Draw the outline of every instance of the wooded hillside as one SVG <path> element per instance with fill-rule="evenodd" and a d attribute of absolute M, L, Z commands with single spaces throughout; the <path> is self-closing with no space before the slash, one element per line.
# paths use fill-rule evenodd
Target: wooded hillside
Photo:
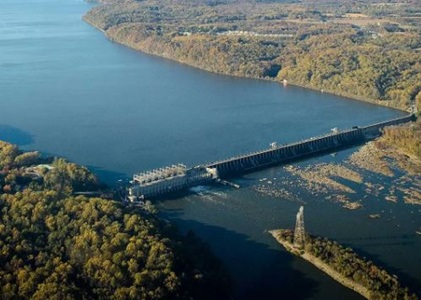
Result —
<path fill-rule="evenodd" d="M 37 152 L 22 153 L 16 146 L 0 141 L 0 291 L 1 299 L 198 299 L 229 299 L 230 286 L 227 274 L 221 264 L 210 252 L 209 248 L 195 237 L 191 232 L 184 238 L 172 226 L 141 210 L 109 199 L 91 198 L 73 195 L 75 191 L 94 190 L 100 188 L 94 175 L 85 168 L 58 158 L 54 160 L 41 158 Z"/>
<path fill-rule="evenodd" d="M 273 79 L 316 89 L 405 109 L 411 106 L 421 89 L 421 54 L 420 22 L 421 4 L 413 1 L 392 1 L 385 3 L 377 1 L 339 2 L 311 1 L 251 1 L 206 0 L 186 1 L 153 0 L 137 1 L 131 0 L 122 2 L 115 0 L 111 4 L 95 7 L 85 17 L 86 21 L 103 30 L 110 39 L 142 51 L 168 58 L 209 71 L 238 76 Z"/>

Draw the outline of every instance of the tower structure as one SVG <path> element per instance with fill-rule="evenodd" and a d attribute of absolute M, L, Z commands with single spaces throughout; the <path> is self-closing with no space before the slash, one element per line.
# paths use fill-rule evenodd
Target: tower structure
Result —
<path fill-rule="evenodd" d="M 303 248 L 305 244 L 305 236 L 304 217 L 304 208 L 305 207 L 301 206 L 298 213 L 297 212 L 296 220 L 296 224 L 294 234 L 294 247 L 299 248 Z"/>

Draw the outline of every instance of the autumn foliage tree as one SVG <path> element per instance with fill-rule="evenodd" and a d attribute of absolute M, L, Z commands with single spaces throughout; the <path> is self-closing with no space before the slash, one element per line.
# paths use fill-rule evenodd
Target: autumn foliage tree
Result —
<path fill-rule="evenodd" d="M 38 163 L 33 155 L 20 152 L 15 146 L 0 142 L 1 181 L 3 192 L 0 192 L 0 299 L 205 299 L 229 299 L 229 280 L 223 267 L 204 244 L 190 235 L 183 237 L 170 225 L 140 210 L 109 199 L 76 197 L 72 193 L 95 185 L 98 181 L 88 169 L 56 158 L 44 173 L 41 181 L 36 176 L 19 185 L 15 182 L 34 166 L 25 164 Z M 15 188 L 8 189 L 8 184 Z"/>

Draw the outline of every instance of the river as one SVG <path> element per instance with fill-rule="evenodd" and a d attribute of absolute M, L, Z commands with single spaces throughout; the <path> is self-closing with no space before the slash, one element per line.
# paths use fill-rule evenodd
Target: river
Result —
<path fill-rule="evenodd" d="M 177 163 L 193 165 L 265 148 L 272 142 L 285 143 L 329 132 L 332 127 L 345 128 L 373 123 L 402 115 L 399 111 L 292 86 L 285 87 L 273 82 L 230 77 L 205 72 L 163 59 L 139 53 L 108 41 L 103 34 L 82 21 L 81 17 L 92 5 L 79 0 L 1 0 L 0 5 L 0 99 L 1 103 L 0 138 L 18 144 L 23 148 L 65 157 L 80 164 L 87 165 L 105 181 L 111 184 L 136 172 Z M 236 299 L 325 299 L 330 298 L 359 299 L 358 295 L 341 286 L 307 263 L 290 256 L 264 232 L 268 229 L 292 226 L 300 203 L 257 193 L 253 187 L 264 178 L 289 177 L 284 169 L 279 167 L 248 175 L 235 180 L 243 187 L 237 190 L 223 187 L 207 188 L 180 198 L 157 203 L 164 217 L 173 220 L 183 230 L 194 229 L 227 265 L 236 282 Z M 363 210 L 350 212 L 322 198 L 306 199 L 306 225 L 313 234 L 328 236 L 353 247 L 407 279 L 411 283 L 420 286 L 421 276 L 413 262 L 421 260 L 420 239 L 413 235 L 420 212 L 419 208 L 401 204 L 396 205 L 382 201 L 368 203 Z M 301 162 L 297 165 L 307 165 L 322 161 L 341 161 L 353 151 L 349 150 L 338 154 Z M 373 221 L 367 218 L 368 214 L 381 208 L 391 212 L 392 222 L 384 219 Z"/>

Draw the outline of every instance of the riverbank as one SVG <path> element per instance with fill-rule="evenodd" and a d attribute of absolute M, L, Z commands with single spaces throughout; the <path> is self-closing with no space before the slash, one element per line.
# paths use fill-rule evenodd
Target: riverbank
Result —
<path fill-rule="evenodd" d="M 407 112 L 406 110 L 390 103 L 391 102 L 383 102 L 378 100 L 360 97 L 355 95 L 335 92 L 306 84 L 302 84 L 292 81 L 284 81 L 284 79 L 269 77 L 255 76 L 251 76 L 244 74 L 232 73 L 212 68 L 211 65 L 203 65 L 196 61 L 192 61 L 175 57 L 166 52 L 155 51 L 151 48 L 160 48 L 158 44 L 153 47 L 147 47 L 134 42 L 134 38 L 126 37 L 120 37 L 119 34 L 120 30 L 106 30 L 86 15 L 82 18 L 85 22 L 102 32 L 110 41 L 140 52 L 150 55 L 173 61 L 183 65 L 199 69 L 203 71 L 224 75 L 242 78 L 246 78 L 276 82 L 285 86 L 295 86 L 318 92 L 334 95 L 350 99 L 396 109 Z"/>
<path fill-rule="evenodd" d="M 88 23 L 104 32 L 110 40 L 142 52 L 173 60 L 177 62 L 215 73 L 241 77 L 270 80 L 294 85 L 388 107 L 406 110 L 415 105 L 419 89 L 414 65 L 404 62 L 415 61 L 420 54 L 411 50 L 412 45 L 401 41 L 399 36 L 392 32 L 384 33 L 373 38 L 373 33 L 350 24 L 337 24 L 320 20 L 316 22 L 310 16 L 301 16 L 300 24 L 289 16 L 281 14 L 273 19 L 261 17 L 280 11 L 294 11 L 298 9 L 307 10 L 299 4 L 277 4 L 263 5 L 248 1 L 241 4 L 243 13 L 238 16 L 238 3 L 212 4 L 199 2 L 193 7 L 182 1 L 175 4 L 171 2 L 163 3 L 150 0 L 141 2 L 112 0 L 92 9 L 82 18 Z M 383 47 L 392 47 L 394 52 L 385 59 L 384 54 L 390 52 L 380 51 L 377 45 L 380 39 L 384 43 Z M 329 20 L 330 14 L 321 10 L 321 14 Z M 329 10 L 342 10 L 334 5 Z M 414 74 L 414 78 L 404 77 L 409 73 Z M 330 59 L 326 62 L 325 55 L 328 51 Z M 235 32 L 235 34 L 223 34 L 228 32 Z M 385 18 L 392 17 L 386 13 Z"/>
<path fill-rule="evenodd" d="M 345 248 L 335 242 L 320 238 L 307 235 L 304 249 L 298 249 L 294 247 L 292 243 L 293 237 L 293 230 L 270 230 L 269 233 L 289 252 L 306 260 L 341 284 L 355 291 L 367 299 L 377 300 L 382 299 L 418 299 L 416 295 L 409 292 L 407 288 L 401 287 L 395 276 L 390 275 L 385 271 L 376 266 L 370 261 L 361 258 L 349 248 Z"/>
<path fill-rule="evenodd" d="M 116 297 L 123 299 L 231 299 L 230 279 L 222 264 L 191 231 L 185 236 L 180 234 L 174 226 L 143 210 L 134 206 L 125 205 L 119 201 L 91 196 L 93 188 L 101 194 L 101 185 L 93 174 L 87 168 L 67 161 L 62 158 L 44 158 L 37 152 L 24 152 L 14 145 L 0 141 L 0 260 L 0 293 L 3 299 L 29 298 L 42 299 L 111 299 Z"/>
<path fill-rule="evenodd" d="M 367 98 L 351 94 L 351 93 L 338 92 L 328 89 L 324 89 L 319 86 L 314 86 L 297 82 L 293 80 L 288 80 L 284 82 L 284 78 L 279 78 L 256 76 L 251 76 L 246 74 L 232 73 L 215 69 L 211 65 L 201 64 L 200 62 L 183 59 L 176 57 L 167 52 L 154 51 L 152 48 L 160 49 L 159 42 L 153 47 L 146 47 L 134 42 L 133 38 L 119 36 L 120 30 L 107 30 L 101 27 L 85 15 L 83 19 L 85 22 L 102 32 L 110 41 L 146 54 L 174 61 L 180 64 L 199 69 L 203 71 L 224 75 L 243 78 L 248 78 L 258 80 L 262 80 L 276 82 L 285 86 L 294 86 L 303 88 L 314 91 L 338 96 L 349 99 L 386 107 L 396 109 L 404 112 L 408 112 L 408 108 L 400 106 L 390 102 L 381 101 L 377 99 Z"/>

